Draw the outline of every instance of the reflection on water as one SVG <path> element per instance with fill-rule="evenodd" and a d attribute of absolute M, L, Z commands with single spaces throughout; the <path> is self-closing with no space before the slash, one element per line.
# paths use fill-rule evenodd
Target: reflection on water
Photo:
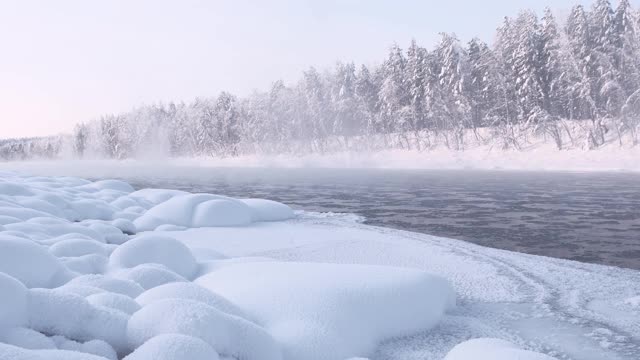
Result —
<path fill-rule="evenodd" d="M 419 171 L 284 169 L 240 169 L 181 168 L 168 170 L 165 176 L 152 178 L 125 178 L 136 187 L 155 187 L 180 189 L 192 192 L 218 193 L 238 197 L 262 197 L 280 201 L 301 209 L 317 211 L 350 212 L 365 216 L 369 224 L 383 226 L 465 240 L 487 246 L 534 254 L 640 269 L 640 175 L 623 173 L 553 173 L 482 171 Z"/>

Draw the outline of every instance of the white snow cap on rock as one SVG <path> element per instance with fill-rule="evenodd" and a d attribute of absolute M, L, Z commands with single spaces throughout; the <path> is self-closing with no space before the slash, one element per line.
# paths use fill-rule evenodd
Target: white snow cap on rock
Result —
<path fill-rule="evenodd" d="M 179 275 L 188 279 L 192 277 L 197 269 L 197 263 L 190 250 L 182 243 L 170 237 L 151 234 L 146 234 L 135 238 L 120 246 L 111 254 L 109 265 L 114 269 L 133 268 L 139 265 L 148 263 L 164 265 L 169 269 Z"/>
<path fill-rule="evenodd" d="M 131 348 L 137 348 L 155 336 L 165 334 L 181 334 L 199 338 L 207 343 L 220 354 L 232 356 L 246 360 L 281 360 L 282 356 L 278 345 L 270 335 L 257 325 L 241 318 L 227 314 L 201 302 L 182 299 L 166 299 L 150 303 L 134 314 L 129 321 L 127 329 L 127 335 Z"/>
<path fill-rule="evenodd" d="M 294 217 L 294 212 L 289 206 L 275 201 L 262 199 L 241 199 L 241 201 L 250 207 L 252 215 L 252 219 L 254 222 L 269 221 L 283 221 Z"/>
<path fill-rule="evenodd" d="M 152 338 L 139 347 L 131 354 L 124 358 L 124 360 L 218 360 L 220 355 L 208 344 L 199 338 L 178 334 L 164 334 Z"/>
<path fill-rule="evenodd" d="M 225 298 L 193 283 L 187 282 L 173 282 L 146 291 L 135 299 L 140 305 L 145 306 L 153 302 L 166 299 L 186 299 L 200 302 L 213 307 L 223 312 L 243 318 L 248 319 L 247 315 L 235 305 Z"/>
<path fill-rule="evenodd" d="M 21 326 L 27 323 L 27 288 L 19 281 L 3 273 L 0 273 L 0 330 L 15 326 Z"/>
<path fill-rule="evenodd" d="M 3 272 L 13 277 L 23 283 L 26 287 L 31 288 L 37 287 L 44 288 L 49 288 L 61 285 L 69 278 L 68 270 L 63 266 L 57 258 L 49 253 L 45 247 L 27 239 L 18 239 L 4 236 L 0 233 L 0 272 Z"/>
<path fill-rule="evenodd" d="M 60 350 L 30 350 L 6 344 L 0 343 L 0 352 L 2 360 L 112 360 L 104 357 L 91 354 L 74 351 Z"/>
<path fill-rule="evenodd" d="M 125 353 L 127 349 L 126 329 L 129 316 L 123 312 L 91 304 L 83 297 L 56 289 L 52 290 L 46 289 L 32 289 L 29 295 L 28 305 L 29 327 L 42 333 L 61 335 L 77 341 L 88 341 L 96 339 L 103 340 L 111 345 L 120 353 Z"/>
<path fill-rule="evenodd" d="M 155 230 L 160 227 L 169 225 L 190 228 L 204 227 L 243 226 L 259 221 L 276 221 L 285 220 L 293 217 L 293 211 L 286 205 L 273 201 L 258 199 L 251 199 L 239 200 L 223 196 L 208 194 L 189 194 L 173 196 L 153 207 L 133 222 L 139 231 Z"/>
<path fill-rule="evenodd" d="M 307 263 L 255 262 L 228 266 L 197 279 L 196 283 L 227 298 L 264 326 L 284 348 L 284 359 L 289 360 L 333 360 L 368 355 L 374 350 L 377 343 L 388 338 L 410 334 L 432 328 L 439 322 L 445 311 L 455 305 L 455 295 L 447 280 L 418 270 L 375 266 Z"/>
<path fill-rule="evenodd" d="M 249 207 L 241 201 L 227 197 L 209 194 L 191 194 L 177 196 L 157 205 L 150 209 L 143 215 L 134 222 L 138 230 L 146 231 L 153 230 L 161 225 L 174 225 L 188 227 L 243 226 L 251 223 L 251 211 Z"/>
<path fill-rule="evenodd" d="M 163 265 L 155 263 L 136 265 L 134 268 L 120 270 L 114 273 L 113 276 L 122 279 L 126 279 L 134 282 L 140 285 L 145 290 L 154 288 L 161 285 L 174 282 L 186 282 L 187 280 L 183 277 L 170 270 L 170 269 Z"/>
<path fill-rule="evenodd" d="M 547 355 L 521 349 L 512 343 L 504 340 L 491 338 L 480 338 L 466 341 L 454 347 L 446 356 L 444 360 L 557 360 Z"/>

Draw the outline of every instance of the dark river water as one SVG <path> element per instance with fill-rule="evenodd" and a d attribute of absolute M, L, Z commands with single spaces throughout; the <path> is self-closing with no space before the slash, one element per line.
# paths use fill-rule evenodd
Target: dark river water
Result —
<path fill-rule="evenodd" d="M 288 169 L 258 169 L 170 168 L 164 176 L 156 177 L 125 178 L 137 188 L 150 187 L 178 189 L 194 192 L 216 193 L 237 197 L 263 197 L 283 202 L 295 208 L 313 211 L 354 213 L 364 216 L 368 224 L 388 227 L 465 240 L 481 245 L 527 253 L 630 268 L 640 269 L 640 174 L 622 173 L 574 173 L 475 171 L 431 171 Z"/>

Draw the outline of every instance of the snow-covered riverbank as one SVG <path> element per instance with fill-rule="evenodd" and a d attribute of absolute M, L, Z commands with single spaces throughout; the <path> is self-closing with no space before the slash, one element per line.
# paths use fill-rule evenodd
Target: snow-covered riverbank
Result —
<path fill-rule="evenodd" d="M 0 358 L 5 359 L 213 359 L 345 359 L 359 356 L 374 359 L 484 359 L 514 359 L 549 359 L 541 353 L 561 359 L 636 359 L 640 353 L 640 272 L 539 257 L 480 247 L 459 241 L 363 225 L 353 221 L 353 216 L 293 212 L 286 205 L 262 200 L 241 200 L 212 195 L 194 195 L 172 190 L 134 190 L 121 181 L 92 182 L 75 178 L 30 177 L 0 172 Z M 464 341 L 479 338 L 497 338 L 508 341 L 488 340 Z"/>

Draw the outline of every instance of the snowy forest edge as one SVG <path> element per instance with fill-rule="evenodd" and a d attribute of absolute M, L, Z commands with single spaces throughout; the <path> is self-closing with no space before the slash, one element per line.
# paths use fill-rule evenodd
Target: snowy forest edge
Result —
<path fill-rule="evenodd" d="M 199 98 L 190 103 L 174 103 L 143 106 L 123 114 L 109 115 L 76 126 L 73 134 L 41 138 L 0 140 L 0 160 L 20 160 L 36 158 L 97 158 L 120 159 L 141 157 L 151 153 L 169 157 L 203 157 L 224 158 L 251 155 L 294 155 L 401 150 L 420 152 L 444 149 L 458 152 L 479 149 L 524 151 L 544 146 L 560 150 L 577 149 L 594 150 L 609 146 L 629 149 L 637 146 L 640 123 L 640 17 L 627 0 L 621 0 L 615 9 L 607 0 L 598 0 L 589 11 L 577 5 L 563 24 L 559 24 L 548 8 L 540 19 L 533 11 L 523 11 L 515 18 L 506 18 L 497 31 L 495 43 L 490 46 L 476 38 L 464 45 L 452 34 L 442 34 L 440 41 L 431 52 L 413 42 L 405 52 L 394 44 L 380 66 L 371 67 L 339 62 L 333 70 L 320 72 L 310 67 L 296 84 L 289 85 L 277 80 L 269 90 L 241 98 L 225 92 L 214 98 Z"/>

